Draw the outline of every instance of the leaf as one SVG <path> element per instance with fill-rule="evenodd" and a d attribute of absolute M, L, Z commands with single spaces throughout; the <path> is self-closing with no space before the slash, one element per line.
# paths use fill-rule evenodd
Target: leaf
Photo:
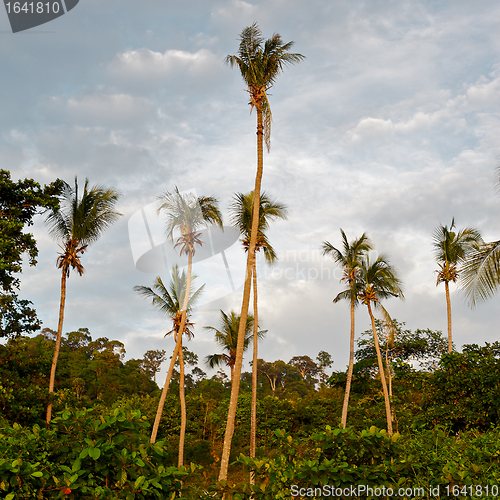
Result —
<path fill-rule="evenodd" d="M 134 489 L 139 489 L 143 482 L 144 482 L 145 478 L 145 476 L 139 476 L 136 480 L 134 484 Z"/>
<path fill-rule="evenodd" d="M 119 484 L 122 486 L 124 485 L 127 479 L 127 473 L 125 469 L 122 469 L 121 471 Z"/>
<path fill-rule="evenodd" d="M 43 476 L 43 472 L 39 471 L 36 471 L 30 474 L 33 477 L 41 477 Z"/>
<path fill-rule="evenodd" d="M 89 450 L 89 454 L 94 460 L 98 460 L 101 454 L 101 450 L 98 448 L 90 448 Z"/>

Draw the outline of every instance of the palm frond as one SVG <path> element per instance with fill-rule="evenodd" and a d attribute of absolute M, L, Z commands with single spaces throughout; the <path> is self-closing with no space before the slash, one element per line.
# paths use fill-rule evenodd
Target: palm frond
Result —
<path fill-rule="evenodd" d="M 500 284 L 500 241 L 497 241 L 476 246 L 474 251 L 470 254 L 462 270 L 459 283 L 461 290 L 464 294 L 470 306 L 475 307 L 478 302 L 483 302 L 492 297 L 497 291 Z"/>
<path fill-rule="evenodd" d="M 226 352 L 232 357 L 236 352 L 240 319 L 240 316 L 233 311 L 228 314 L 221 310 L 221 315 L 219 327 L 205 326 L 204 329 L 212 331 L 215 333 L 215 342 Z M 254 320 L 253 315 L 248 314 L 244 334 L 244 350 L 246 350 L 252 340 L 253 334 L 253 324 Z M 263 338 L 263 337 L 267 331 L 258 331 L 258 338 Z"/>
<path fill-rule="evenodd" d="M 450 227 L 441 224 L 435 228 L 432 236 L 434 252 L 437 262 L 443 265 L 447 263 L 457 265 L 464 261 L 467 257 L 469 253 L 473 251 L 474 245 L 481 244 L 482 240 L 480 233 L 475 227 L 467 227 L 458 231 L 452 231 L 455 227 L 455 222 L 453 217 Z"/>
<path fill-rule="evenodd" d="M 381 311 L 386 329 L 388 334 L 386 339 L 388 347 L 391 348 L 394 346 L 394 340 L 397 334 L 397 328 L 393 320 L 389 314 L 385 307 L 379 304 L 379 310 Z"/>
<path fill-rule="evenodd" d="M 223 365 L 227 365 L 228 357 L 227 355 L 223 354 L 215 354 L 211 355 L 207 355 L 205 358 L 205 363 L 208 367 L 212 369 L 223 366 Z"/>
<path fill-rule="evenodd" d="M 171 273 L 171 280 L 167 288 L 160 276 L 154 280 L 153 288 L 142 286 L 135 286 L 133 290 L 141 295 L 152 300 L 152 305 L 160 310 L 160 312 L 174 320 L 181 312 L 184 296 L 186 292 L 187 276 L 184 270 L 180 275 L 178 266 L 174 266 Z M 200 296 L 205 285 L 203 285 L 193 292 L 195 276 L 192 277 L 190 294 L 188 302 L 187 315 L 189 316 L 193 308 Z"/>

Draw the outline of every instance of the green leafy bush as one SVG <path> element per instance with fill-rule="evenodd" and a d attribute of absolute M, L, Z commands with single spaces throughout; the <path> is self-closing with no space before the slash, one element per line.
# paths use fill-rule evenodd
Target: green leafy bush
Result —
<path fill-rule="evenodd" d="M 173 498 L 182 492 L 182 481 L 192 475 L 198 467 L 193 465 L 188 469 L 168 466 L 171 460 L 162 442 L 149 444 L 149 434 L 145 429 L 150 426 L 141 416 L 140 411 L 126 412 L 118 408 L 110 415 L 95 416 L 92 411 L 63 411 L 52 421 L 49 428 L 40 428 L 37 424 L 31 428 L 24 428 L 16 424 L 0 429 L 0 492 L 6 500 L 45 499 L 63 498 L 74 499 L 120 499 Z"/>

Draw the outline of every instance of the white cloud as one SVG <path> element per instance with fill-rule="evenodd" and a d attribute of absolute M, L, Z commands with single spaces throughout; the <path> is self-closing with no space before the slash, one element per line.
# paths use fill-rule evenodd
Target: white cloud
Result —
<path fill-rule="evenodd" d="M 494 79 L 489 80 L 483 76 L 476 84 L 469 87 L 466 94 L 468 102 L 470 105 L 476 108 L 482 108 L 496 106 L 500 105 L 500 76 Z"/>
<path fill-rule="evenodd" d="M 168 50 L 163 53 L 153 51 L 143 47 L 142 49 L 129 51 L 119 54 L 115 60 L 111 65 L 111 70 L 121 76 L 144 80 L 151 78 L 158 79 L 175 77 L 181 75 L 193 77 L 199 77 L 211 72 L 214 65 L 220 63 L 212 52 L 206 49 L 201 49 L 196 52 L 191 52 L 180 50 Z"/>

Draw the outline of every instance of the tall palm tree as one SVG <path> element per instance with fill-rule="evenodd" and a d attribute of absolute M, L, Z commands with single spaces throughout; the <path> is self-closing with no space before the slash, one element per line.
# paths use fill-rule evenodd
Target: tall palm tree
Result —
<path fill-rule="evenodd" d="M 491 242 L 475 245 L 464 264 L 460 282 L 460 288 L 465 294 L 471 307 L 475 307 L 478 302 L 485 301 L 493 296 L 497 291 L 500 285 L 500 240 Z M 497 192 L 500 192 L 500 164 L 496 169 L 496 174 L 497 178 L 496 185 Z"/>
<path fill-rule="evenodd" d="M 76 176 L 74 188 L 64 182 L 60 198 L 60 204 L 59 208 L 51 210 L 46 219 L 50 234 L 62 242 L 61 250 L 56 262 L 57 268 L 61 270 L 61 293 L 57 336 L 51 369 L 49 385 L 49 400 L 45 422 L 50 423 L 52 411 L 52 396 L 54 391 L 55 377 L 61 341 L 66 295 L 66 282 L 70 275 L 71 268 L 81 276 L 85 270 L 80 260 L 87 247 L 98 240 L 102 233 L 122 215 L 114 210 L 115 205 L 120 195 L 115 190 L 96 185 L 89 188 L 88 179 L 85 180 L 83 192 L 80 197 L 78 182 Z"/>
<path fill-rule="evenodd" d="M 216 224 L 223 228 L 222 217 L 218 207 L 218 200 L 214 197 L 196 197 L 192 195 L 182 195 L 176 186 L 173 193 L 167 192 L 160 198 L 161 204 L 158 212 L 166 211 L 166 227 L 167 237 L 173 241 L 174 230 L 179 230 L 181 234 L 177 239 L 174 248 L 180 247 L 180 255 L 186 254 L 188 260 L 187 264 L 187 275 L 185 289 L 191 291 L 192 269 L 192 262 L 196 249 L 196 245 L 200 246 L 204 243 L 200 238 L 201 234 L 198 230 L 203 226 L 210 224 Z M 182 335 L 178 335 L 168 372 L 166 381 L 162 391 L 150 439 L 151 443 L 155 443 L 161 417 L 173 369 L 178 356 L 181 356 Z M 179 327 L 179 331 L 183 333 L 186 322 L 186 317 L 190 293 L 186 293 L 183 298 Z"/>
<path fill-rule="evenodd" d="M 276 253 L 267 238 L 265 231 L 269 226 L 270 222 L 276 219 L 287 219 L 287 209 L 286 205 L 270 198 L 267 193 L 263 192 L 260 197 L 258 231 L 255 252 L 263 250 L 268 265 L 272 265 L 277 259 Z M 254 314 L 253 335 L 252 387 L 251 420 L 250 447 L 250 458 L 254 458 L 256 450 L 256 431 L 257 427 L 256 414 L 257 386 L 257 375 L 258 343 L 257 339 L 258 331 L 258 309 L 257 276 L 256 260 L 254 260 L 252 272 L 253 280 L 253 306 Z M 242 236 L 241 240 L 246 252 L 250 244 L 251 228 L 253 216 L 253 191 L 247 194 L 237 193 L 233 198 L 233 202 L 230 208 L 232 225 L 237 228 Z M 253 484 L 254 477 L 253 472 L 249 481 Z"/>
<path fill-rule="evenodd" d="M 342 240 L 342 250 L 337 249 L 327 241 L 323 242 L 322 247 L 323 255 L 331 255 L 337 264 L 341 266 L 343 270 L 343 275 L 340 281 L 346 283 L 347 289 L 339 293 L 333 300 L 334 303 L 344 300 L 349 300 L 350 304 L 350 350 L 348 372 L 342 414 L 342 426 L 346 428 L 348 406 L 352 379 L 354 360 L 355 318 L 355 308 L 358 303 L 358 295 L 361 290 L 361 282 L 359 278 L 360 268 L 360 261 L 363 255 L 372 249 L 371 242 L 364 232 L 358 239 L 349 243 L 343 230 L 340 229 Z"/>
<path fill-rule="evenodd" d="M 233 311 L 228 315 L 221 309 L 221 319 L 219 329 L 209 326 L 203 328 L 215 332 L 215 341 L 225 352 L 218 354 L 208 355 L 205 359 L 206 364 L 211 368 L 218 367 L 224 365 L 229 366 L 231 375 L 231 381 L 233 381 L 234 373 L 234 368 L 236 360 L 236 353 L 240 322 L 240 317 Z M 251 341 L 254 340 L 252 331 L 255 323 L 253 315 L 247 315 L 246 325 L 244 331 L 244 350 L 246 351 Z M 257 340 L 262 339 L 265 335 L 266 331 L 259 330 L 257 334 Z"/>
<path fill-rule="evenodd" d="M 185 334 L 190 340 L 193 335 L 192 329 L 193 325 L 188 318 L 196 301 L 204 288 L 204 285 L 193 292 L 191 288 L 187 291 L 187 277 L 184 270 L 180 276 L 178 266 L 174 266 L 171 275 L 171 281 L 168 288 L 165 286 L 160 277 L 157 277 L 152 288 L 141 286 L 134 287 L 134 290 L 144 296 L 152 299 L 152 304 L 160 309 L 161 312 L 173 320 L 173 328 L 166 335 L 174 333 L 175 346 L 180 345 L 180 350 L 178 351 L 180 370 L 180 378 L 179 389 L 181 408 L 181 426 L 179 444 L 178 466 L 183 465 L 183 458 L 186 422 L 186 407 L 184 389 L 184 366 L 182 352 L 182 336 Z M 168 385 L 172 376 L 173 368 L 177 357 L 173 355 L 168 374 L 166 386 Z M 184 305 L 186 295 L 188 298 L 188 304 L 184 310 L 180 304 Z M 153 443 L 156 438 L 156 433 L 152 439 Z"/>
<path fill-rule="evenodd" d="M 223 447 L 219 480 L 226 480 L 229 463 L 229 456 L 234 427 L 243 354 L 243 329 L 246 322 L 250 300 L 251 280 L 258 231 L 259 215 L 259 204 L 263 171 L 263 144 L 265 136 L 268 152 L 270 147 L 270 136 L 271 114 L 267 93 L 286 66 L 300 62 L 305 57 L 301 54 L 289 52 L 294 42 L 284 43 L 279 34 L 274 34 L 272 38 L 264 41 L 262 34 L 256 23 L 241 32 L 238 54 L 226 56 L 226 61 L 231 67 L 235 66 L 239 68 L 249 94 L 251 109 L 255 108 L 257 113 L 257 170 L 255 182 L 253 214 L 242 303 L 240 327 L 242 331 L 239 340 L 235 369 L 235 379 L 232 385 L 230 402 Z"/>
<path fill-rule="evenodd" d="M 435 256 L 439 267 L 436 286 L 443 282 L 445 286 L 446 301 L 447 307 L 448 337 L 448 352 L 452 353 L 452 330 L 451 303 L 449 287 L 450 281 L 456 282 L 461 271 L 459 266 L 482 241 L 479 231 L 472 227 L 465 228 L 456 232 L 452 230 L 456 227 L 453 218 L 450 227 L 441 225 L 436 227 L 433 234 L 433 244 Z"/>
<path fill-rule="evenodd" d="M 383 365 L 374 316 L 373 315 L 371 304 L 375 307 L 380 308 L 388 322 L 392 322 L 385 309 L 380 303 L 381 299 L 392 297 L 404 298 L 402 290 L 402 283 L 397 274 L 396 270 L 389 262 L 385 256 L 380 255 L 375 262 L 371 263 L 368 256 L 366 255 L 362 257 L 359 268 L 359 278 L 362 284 L 358 297 L 367 307 L 371 321 L 375 347 L 384 396 L 386 411 L 388 434 L 392 436 L 392 414 Z"/>

